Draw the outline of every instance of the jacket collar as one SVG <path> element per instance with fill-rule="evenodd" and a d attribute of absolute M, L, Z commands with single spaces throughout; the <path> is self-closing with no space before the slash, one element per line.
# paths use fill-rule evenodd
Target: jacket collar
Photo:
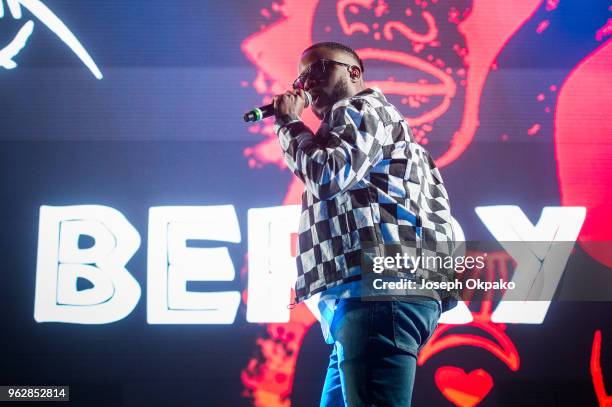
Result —
<path fill-rule="evenodd" d="M 352 97 L 361 96 L 371 96 L 383 100 L 381 101 L 386 101 L 386 99 L 380 88 L 375 86 L 371 86 L 373 87 L 368 87 L 352 96 Z M 326 123 L 328 120 L 331 113 L 331 109 L 324 114 L 324 118 L 322 119 L 322 123 Z"/>
<path fill-rule="evenodd" d="M 353 96 L 373 96 L 380 99 L 387 100 L 386 99 L 380 88 L 375 86 L 373 86 L 364 89 Z"/>

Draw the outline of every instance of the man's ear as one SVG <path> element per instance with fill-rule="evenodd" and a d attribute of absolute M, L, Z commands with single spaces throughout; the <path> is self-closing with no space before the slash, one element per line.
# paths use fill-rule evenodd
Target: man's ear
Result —
<path fill-rule="evenodd" d="M 350 69 L 350 76 L 352 80 L 358 80 L 361 76 L 361 72 L 358 66 L 352 66 Z"/>

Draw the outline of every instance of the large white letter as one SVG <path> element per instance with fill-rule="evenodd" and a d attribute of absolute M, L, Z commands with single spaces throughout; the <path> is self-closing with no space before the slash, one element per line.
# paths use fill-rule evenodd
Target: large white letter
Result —
<path fill-rule="evenodd" d="M 466 303 L 462 300 L 458 300 L 456 306 L 450 310 L 442 313 L 438 323 L 451 324 L 465 324 L 473 321 L 473 317 Z M 463 229 L 460 224 L 455 218 L 451 216 L 451 223 L 455 236 L 455 242 L 465 242 L 465 235 Z M 454 256 L 465 256 L 465 245 L 458 244 Z"/>
<path fill-rule="evenodd" d="M 187 240 L 209 240 L 239 243 L 241 239 L 237 216 L 232 204 L 220 206 L 202 206 L 188 207 L 184 206 L 152 207 L 149 211 L 149 216 L 147 320 L 149 324 L 230 324 L 234 321 L 240 301 L 240 291 L 210 292 L 192 292 L 186 290 L 187 281 L 232 281 L 235 277 L 235 270 L 227 247 L 200 248 L 188 247 Z"/>
<path fill-rule="evenodd" d="M 291 256 L 291 233 L 297 233 L 300 213 L 300 205 L 287 205 L 267 208 L 249 209 L 248 214 L 248 294 L 247 321 L 255 323 L 282 322 L 289 322 L 289 308 L 291 289 L 297 277 L 295 258 Z M 310 310 L 317 312 L 315 307 Z"/>
<path fill-rule="evenodd" d="M 537 289 L 537 298 L 552 298 L 563 273 L 570 254 L 585 218 L 586 207 L 544 207 L 539 222 L 534 226 L 518 206 L 490 206 L 474 208 L 476 212 L 488 229 L 517 263 L 512 279 L 519 291 L 507 292 L 490 319 L 497 323 L 521 323 L 542 324 L 550 304 L 548 300 L 528 300 L 532 294 L 524 289 Z"/>
<path fill-rule="evenodd" d="M 58 207 L 42 206 L 40 212 L 34 317 L 37 322 L 65 322 L 89 324 L 98 324 L 114 322 L 125 317 L 134 309 L 141 295 L 140 285 L 126 269 L 125 265 L 140 246 L 140 237 L 138 233 L 119 211 L 109 207 L 96 205 Z M 78 243 L 81 236 L 90 236 L 94 242 L 90 248 L 80 248 Z M 94 287 L 77 291 L 77 281 L 79 277 L 90 281 Z"/>

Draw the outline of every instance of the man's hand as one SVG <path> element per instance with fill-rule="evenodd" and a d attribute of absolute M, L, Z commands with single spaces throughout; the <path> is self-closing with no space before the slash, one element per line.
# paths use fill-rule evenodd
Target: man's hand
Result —
<path fill-rule="evenodd" d="M 273 97 L 273 101 L 275 112 L 276 120 L 286 120 L 289 118 L 296 119 L 300 118 L 304 109 L 305 100 L 303 92 L 300 88 L 296 90 L 290 90 L 281 95 L 277 95 Z"/>

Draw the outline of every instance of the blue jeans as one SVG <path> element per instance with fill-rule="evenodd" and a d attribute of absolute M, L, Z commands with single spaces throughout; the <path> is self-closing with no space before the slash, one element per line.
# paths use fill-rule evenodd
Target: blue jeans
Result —
<path fill-rule="evenodd" d="M 363 301 L 359 298 L 338 299 L 330 330 L 334 343 L 323 389 L 320 406 L 379 407 L 410 407 L 415 376 L 417 354 L 427 341 L 437 326 L 441 311 L 438 301 L 426 298 L 409 301 Z"/>

